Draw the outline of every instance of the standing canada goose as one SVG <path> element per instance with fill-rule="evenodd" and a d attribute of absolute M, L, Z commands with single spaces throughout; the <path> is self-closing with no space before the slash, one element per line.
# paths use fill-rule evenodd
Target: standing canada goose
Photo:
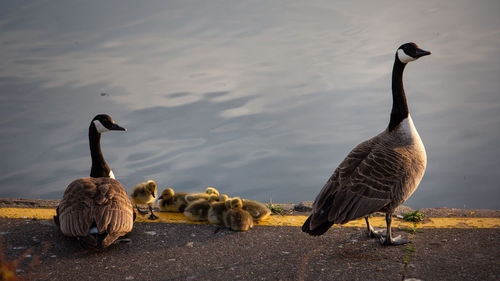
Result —
<path fill-rule="evenodd" d="M 223 213 L 223 222 L 226 227 L 234 231 L 247 231 L 253 227 L 253 218 L 247 211 L 243 210 L 243 204 L 241 198 L 236 197 L 230 200 L 230 209 Z"/>
<path fill-rule="evenodd" d="M 113 173 L 104 160 L 100 145 L 100 137 L 102 133 L 112 130 L 122 131 L 126 130 L 115 123 L 110 116 L 103 114 L 94 117 L 89 128 L 89 140 L 92 162 L 90 177 L 78 179 L 69 184 L 57 209 L 54 220 L 64 235 L 77 238 L 85 248 L 104 248 L 112 244 L 115 240 L 131 231 L 133 226 L 134 214 L 132 205 L 123 186 L 115 179 Z"/>
<path fill-rule="evenodd" d="M 392 78 L 392 88 L 393 104 L 389 124 L 386 130 L 374 137 L 358 145 L 351 151 L 334 172 L 314 201 L 312 213 L 303 225 L 302 230 L 307 233 L 315 236 L 323 234 L 334 224 L 343 224 L 355 219 L 365 217 L 369 237 L 379 237 L 382 245 L 398 245 L 410 242 L 398 236 L 393 238 L 391 232 L 391 220 L 394 210 L 409 198 L 416 189 L 422 178 L 426 167 L 426 152 L 423 144 L 410 116 L 403 84 L 403 71 L 407 63 L 432 53 L 423 50 L 413 43 L 406 43 L 398 48 L 395 57 Z M 386 233 L 385 237 L 373 229 L 369 222 L 368 215 L 378 211 L 386 213 Z"/>
<path fill-rule="evenodd" d="M 160 198 L 158 198 L 159 202 L 159 210 L 167 212 L 183 212 L 187 205 L 187 201 L 184 197 L 190 193 L 184 192 L 176 192 L 171 188 L 167 188 L 162 191 Z"/>
<path fill-rule="evenodd" d="M 243 209 L 250 213 L 250 214 L 256 222 L 261 221 L 266 219 L 270 216 L 271 212 L 271 210 L 264 204 L 260 202 L 253 200 L 242 199 L 243 207 Z"/>
<path fill-rule="evenodd" d="M 155 220 L 159 218 L 155 215 L 154 215 L 152 207 L 156 197 L 157 190 L 157 186 L 156 182 L 152 180 L 147 180 L 149 181 L 139 183 L 132 188 L 131 195 L 132 200 L 136 205 L 137 210 L 141 215 L 147 214 L 147 212 L 140 210 L 137 205 L 140 204 L 148 205 L 151 214 L 148 218 L 151 220 Z"/>

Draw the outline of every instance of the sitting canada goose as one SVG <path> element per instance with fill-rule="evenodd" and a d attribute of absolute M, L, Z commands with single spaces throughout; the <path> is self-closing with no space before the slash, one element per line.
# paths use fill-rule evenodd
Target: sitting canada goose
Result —
<path fill-rule="evenodd" d="M 213 224 L 223 224 L 222 218 L 223 216 L 223 212 L 227 210 L 226 206 L 226 202 L 229 198 L 227 194 L 221 194 L 218 200 L 209 203 L 210 206 L 208 211 L 208 215 L 207 217 L 209 222 Z"/>
<path fill-rule="evenodd" d="M 234 231 L 248 231 L 253 225 L 253 219 L 251 215 L 246 211 L 242 209 L 243 204 L 240 198 L 236 197 L 230 200 L 230 209 L 223 213 L 223 222 L 226 227 Z"/>
<path fill-rule="evenodd" d="M 327 231 L 333 224 L 343 224 L 351 220 L 365 217 L 369 237 L 380 237 L 382 245 L 395 245 L 406 244 L 408 240 L 398 237 L 393 238 L 391 232 L 391 220 L 394 209 L 407 200 L 416 189 L 422 178 L 426 167 L 426 154 L 424 146 L 410 116 L 404 89 L 402 76 L 406 64 L 431 53 L 418 48 L 415 43 L 406 43 L 398 48 L 395 57 L 392 78 L 392 87 L 393 105 L 389 125 L 385 131 L 355 147 L 340 164 L 314 201 L 312 213 L 303 225 L 301 230 L 312 235 L 320 235 Z M 368 215 L 378 211 L 386 213 L 386 233 L 385 237 L 374 231 L 369 222 Z"/>
<path fill-rule="evenodd" d="M 206 221 L 208 218 L 208 211 L 210 207 L 210 202 L 212 202 L 218 200 L 219 196 L 212 193 L 208 199 L 208 200 L 203 198 L 193 201 L 189 203 L 188 204 L 183 213 L 189 220 L 198 221 Z"/>
<path fill-rule="evenodd" d="M 125 129 L 116 124 L 109 115 L 102 114 L 94 117 L 89 127 L 89 140 L 92 162 L 90 177 L 78 179 L 69 184 L 56 211 L 57 215 L 53 218 L 55 222 L 65 236 L 76 237 L 85 248 L 104 248 L 110 245 L 118 238 L 126 234 L 132 230 L 135 214 L 131 203 L 124 188 L 114 177 L 113 173 L 104 160 L 100 145 L 100 137 L 102 133 L 112 130 L 125 131 Z"/>
<path fill-rule="evenodd" d="M 137 204 L 144 204 L 148 205 L 151 213 L 147 219 L 154 220 L 159 218 L 155 215 L 154 215 L 152 206 L 155 200 L 156 195 L 157 191 L 157 186 L 156 182 L 152 180 L 148 180 L 148 181 L 140 183 L 136 185 L 132 188 L 131 196 L 132 200 L 136 205 L 138 212 L 142 214 L 146 214 L 148 213 L 141 210 L 137 207 Z"/>
<path fill-rule="evenodd" d="M 184 212 L 185 209 L 187 205 L 187 200 L 186 202 L 185 196 L 189 194 L 190 193 L 184 192 L 176 192 L 171 188 L 167 188 L 162 191 L 162 195 L 158 198 L 159 202 L 159 208 L 161 211 L 170 212 Z"/>
<path fill-rule="evenodd" d="M 204 193 L 194 193 L 188 194 L 185 196 L 185 200 L 189 203 L 202 198 L 206 200 L 213 194 L 214 194 L 217 196 L 219 196 L 219 191 L 213 187 L 207 187 Z"/>
<path fill-rule="evenodd" d="M 256 222 L 261 221 L 266 219 L 270 216 L 271 212 L 271 210 L 264 204 L 260 202 L 253 200 L 242 199 L 243 207 L 243 209 L 250 213 L 250 214 Z"/>

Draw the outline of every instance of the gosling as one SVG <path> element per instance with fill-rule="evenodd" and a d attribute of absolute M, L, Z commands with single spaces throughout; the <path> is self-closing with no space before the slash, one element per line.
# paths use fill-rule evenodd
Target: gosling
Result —
<path fill-rule="evenodd" d="M 260 202 L 253 200 L 242 199 L 243 206 L 243 210 L 245 210 L 250 213 L 256 223 L 257 222 L 262 221 L 266 219 L 270 216 L 271 212 L 271 210 L 264 204 Z"/>
<path fill-rule="evenodd" d="M 208 211 L 208 221 L 213 224 L 216 224 L 223 225 L 223 220 L 222 220 L 224 211 L 227 211 L 226 202 L 229 198 L 227 194 L 221 194 L 218 201 L 214 201 L 209 203 L 210 207 Z"/>
<path fill-rule="evenodd" d="M 243 204 L 240 198 L 234 197 L 230 202 L 231 209 L 224 213 L 223 218 L 224 226 L 234 231 L 247 231 L 253 227 L 253 217 L 247 211 L 243 210 Z"/>
<path fill-rule="evenodd" d="M 185 208 L 186 208 L 188 203 L 185 198 L 190 193 L 186 192 L 176 192 L 171 188 L 167 188 L 162 191 L 160 198 L 158 198 L 159 202 L 159 210 L 167 212 L 184 212 Z"/>
<path fill-rule="evenodd" d="M 155 215 L 154 215 L 152 206 L 155 200 L 157 190 L 157 186 L 156 182 L 152 180 L 148 180 L 147 182 L 143 182 L 136 185 L 132 189 L 131 196 L 132 200 L 135 204 L 138 212 L 143 215 L 147 214 L 147 212 L 143 211 L 138 208 L 137 204 L 143 204 L 148 205 L 151 213 L 149 217 L 147 217 L 151 220 L 155 220 L 159 218 Z"/>
<path fill-rule="evenodd" d="M 213 187 L 207 187 L 204 193 L 194 193 L 188 194 L 185 196 L 185 200 L 189 203 L 195 201 L 199 199 L 203 199 L 208 200 L 208 197 L 209 199 L 210 195 L 215 194 L 218 198 L 219 194 L 219 191 Z"/>
<path fill-rule="evenodd" d="M 216 201 L 219 197 L 218 195 L 213 194 L 207 199 L 201 198 L 197 200 L 190 202 L 186 208 L 183 213 L 189 220 L 196 221 L 207 221 L 208 219 L 208 211 L 210 207 L 210 202 Z"/>

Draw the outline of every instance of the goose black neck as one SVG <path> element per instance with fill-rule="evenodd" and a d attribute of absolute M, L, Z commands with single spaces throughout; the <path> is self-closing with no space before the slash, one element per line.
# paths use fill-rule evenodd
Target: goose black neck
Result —
<path fill-rule="evenodd" d="M 409 112 L 405 93 L 403 83 L 403 72 L 406 65 L 399 60 L 396 55 L 392 76 L 392 85 L 393 105 L 391 113 L 390 120 L 388 128 L 390 132 L 395 129 L 401 122 L 403 120 L 409 116 Z"/>
<path fill-rule="evenodd" d="M 96 129 L 94 124 L 91 124 L 89 128 L 89 141 L 92 163 L 90 176 L 95 178 L 100 177 L 109 177 L 110 169 L 103 157 L 100 144 L 100 139 L 101 135 Z"/>

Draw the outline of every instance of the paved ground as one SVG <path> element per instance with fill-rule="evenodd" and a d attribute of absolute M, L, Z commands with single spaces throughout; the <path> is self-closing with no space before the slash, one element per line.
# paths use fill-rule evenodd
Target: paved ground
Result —
<path fill-rule="evenodd" d="M 0 227 L 5 255 L 9 260 L 21 257 L 18 275 L 27 276 L 29 280 L 267 280 L 403 280 L 411 277 L 423 280 L 500 280 L 500 229 L 426 229 L 413 235 L 400 231 L 404 235 L 412 237 L 413 242 L 410 246 L 382 247 L 374 240 L 366 239 L 364 229 L 358 228 L 333 228 L 323 236 L 315 238 L 302 233 L 298 227 L 284 227 L 258 226 L 245 234 L 222 230 L 215 234 L 216 226 L 208 225 L 150 223 L 137 223 L 129 236 L 131 243 L 121 243 L 99 252 L 82 250 L 77 242 L 60 234 L 51 221 L 46 220 L 0 219 Z M 41 263 L 34 266 L 32 275 L 26 275 L 35 256 Z M 30 256 L 24 258 L 26 249 L 31 249 Z"/>
<path fill-rule="evenodd" d="M 412 244 L 395 247 L 383 247 L 375 240 L 366 238 L 365 228 L 353 227 L 334 227 L 321 237 L 312 237 L 301 232 L 299 227 L 279 226 L 258 226 L 246 233 L 237 233 L 222 229 L 216 232 L 217 227 L 213 225 L 173 223 L 136 223 L 133 230 L 128 236 L 132 242 L 116 244 L 102 251 L 84 251 L 75 240 L 63 236 L 50 220 L 15 219 L 0 218 L 0 234 L 3 241 L 2 251 L 6 260 L 18 260 L 17 275 L 30 280 L 248 280 L 403 280 L 413 278 L 424 280 L 500 280 L 500 229 L 417 229 L 414 234 L 401 230 L 394 231 L 412 239 Z M 497 216 L 499 211 L 485 211 L 438 209 L 428 211 L 442 214 L 474 217 L 478 214 Z"/>

